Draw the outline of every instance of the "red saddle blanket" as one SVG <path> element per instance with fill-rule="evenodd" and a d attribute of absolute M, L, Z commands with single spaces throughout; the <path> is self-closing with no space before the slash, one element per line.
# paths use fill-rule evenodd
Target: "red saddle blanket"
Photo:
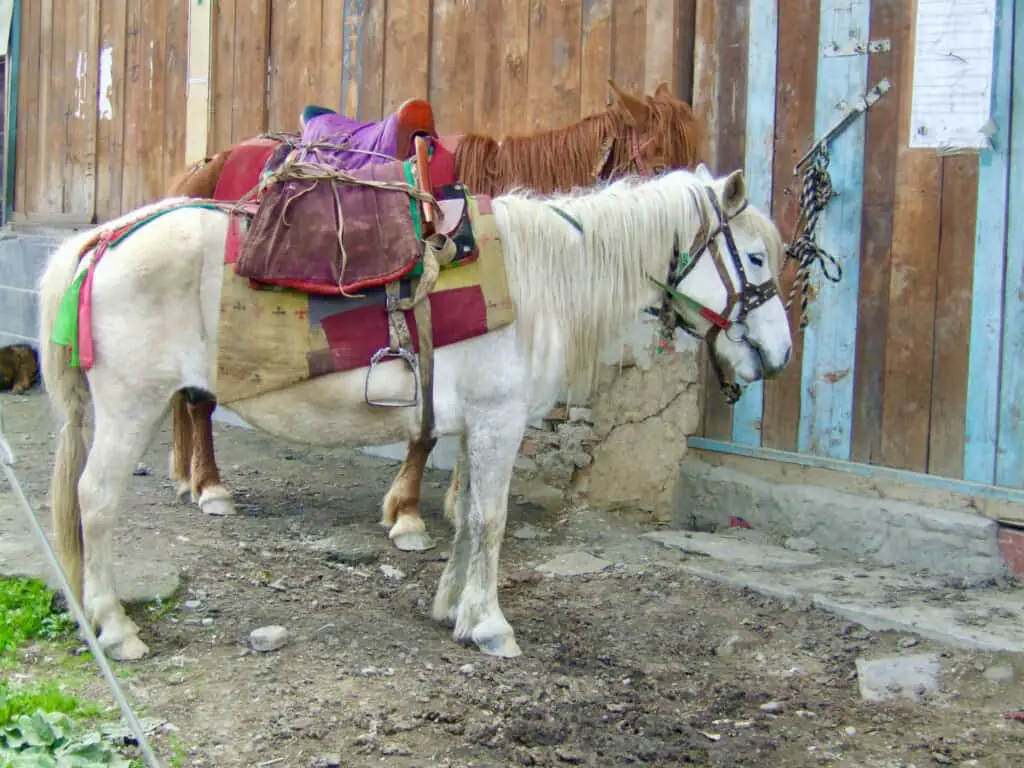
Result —
<path fill-rule="evenodd" d="M 374 353 L 389 343 L 385 288 L 377 287 L 360 292 L 361 298 L 311 293 L 270 286 L 255 291 L 252 281 L 238 276 L 230 262 L 224 265 L 218 340 L 217 400 L 225 405 L 328 374 L 366 367 Z M 428 296 L 431 310 L 431 332 L 436 349 L 494 331 L 514 321 L 514 310 L 508 286 L 501 239 L 488 197 L 466 197 L 460 186 L 439 192 L 462 198 L 461 213 L 453 239 L 460 253 L 473 252 L 442 271 Z M 404 314 L 412 335 L 413 352 L 419 351 L 415 314 L 407 309 Z M 401 296 L 409 297 L 416 288 L 415 280 L 408 277 L 397 281 Z"/>

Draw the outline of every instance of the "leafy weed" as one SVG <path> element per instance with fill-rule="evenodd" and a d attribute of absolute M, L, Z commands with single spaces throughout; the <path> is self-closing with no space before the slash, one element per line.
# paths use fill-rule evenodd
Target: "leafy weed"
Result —
<path fill-rule="evenodd" d="M 8 654 L 26 641 L 37 639 L 58 640 L 70 635 L 75 625 L 68 614 L 54 610 L 54 592 L 39 580 L 4 577 L 0 580 L 0 656 Z"/>

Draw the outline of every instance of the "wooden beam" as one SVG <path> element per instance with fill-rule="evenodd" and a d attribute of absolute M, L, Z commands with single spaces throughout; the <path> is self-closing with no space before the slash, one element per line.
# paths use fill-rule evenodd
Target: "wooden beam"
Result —
<path fill-rule="evenodd" d="M 993 72 L 991 119 L 995 129 L 991 149 L 981 150 L 979 171 L 969 354 L 963 478 L 969 482 L 991 483 L 996 481 L 996 447 L 998 430 L 1000 386 L 999 376 L 1003 319 L 1004 276 L 1008 212 L 1007 206 L 1010 159 L 1011 96 L 1014 16 L 1014 0 L 999 0 L 997 10 Z"/>
<path fill-rule="evenodd" d="M 837 284 L 823 279 L 820 270 L 813 270 L 810 279 L 813 297 L 807 312 L 809 322 L 804 334 L 800 420 L 798 448 L 801 452 L 846 459 L 850 456 L 859 279 L 861 221 L 863 198 L 865 122 L 862 114 L 835 137 L 829 148 L 831 160 L 829 171 L 836 194 L 820 217 L 819 244 L 842 263 L 843 277 Z M 825 56 L 831 42 L 843 46 L 869 29 L 870 4 L 869 0 L 824 0 L 821 4 L 815 121 L 815 137 L 821 137 L 835 122 L 842 105 L 864 97 L 867 91 L 868 56 Z"/>
<path fill-rule="evenodd" d="M 2 182 L 3 194 L 3 223 L 10 220 L 13 210 L 16 162 L 17 109 L 19 95 L 20 58 L 21 48 L 21 0 L 14 0 L 13 4 L 9 43 L 7 53 L 5 126 L 4 135 L 4 178 Z"/>
<path fill-rule="evenodd" d="M 203 159 L 208 151 L 209 122 L 211 99 L 211 21 L 213 0 L 190 0 L 188 11 L 189 29 L 186 108 L 185 164 L 190 164 Z"/>
<path fill-rule="evenodd" d="M 772 214 L 785 242 L 793 242 L 799 217 L 799 202 L 803 180 L 793 173 L 795 163 L 814 142 L 815 102 L 820 22 L 820 5 L 803 0 L 778 0 L 779 28 L 776 75 L 776 114 L 772 200 Z M 798 444 L 802 383 L 803 332 L 798 330 L 800 318 L 800 300 L 791 307 L 789 318 L 793 344 L 790 363 L 777 377 L 764 383 L 761 444 L 776 449 L 795 450 Z M 791 260 L 779 284 L 784 296 L 788 296 L 795 274 Z"/>
<path fill-rule="evenodd" d="M 744 167 L 749 201 L 767 215 L 771 216 L 773 180 L 779 14 L 777 0 L 750 0 L 747 72 L 746 115 L 746 129 Z M 756 382 L 749 387 L 733 408 L 732 437 L 734 442 L 756 445 L 761 444 L 764 397 L 763 382 Z"/>
<path fill-rule="evenodd" d="M 1016 213 L 1007 221 L 1004 299 L 1002 323 L 1002 360 L 1000 374 L 999 418 L 997 440 L 995 484 L 1024 488 L 1024 418 L 1021 413 L 1024 408 L 1024 341 L 1021 331 L 1024 315 L 1024 217 L 1020 215 L 1024 194 L 1024 101 L 1020 93 L 1024 83 L 1024 13 L 1018 4 L 1013 23 L 1012 104 L 1009 172 L 1007 209 Z"/>
<path fill-rule="evenodd" d="M 904 86 L 898 86 L 896 93 L 880 100 L 864 116 L 865 132 L 864 208 L 861 227 L 861 279 L 859 288 L 857 349 L 854 376 L 854 404 L 851 434 L 851 459 L 865 463 L 880 463 L 882 454 L 882 431 L 886 361 L 886 345 L 880 342 L 885 336 L 889 321 L 889 302 L 895 198 L 896 166 L 899 148 L 900 100 L 896 96 Z M 905 0 L 872 0 L 869 39 L 898 41 L 907 37 L 902 30 L 908 26 L 911 10 L 907 10 Z M 903 57 L 913 56 L 913 50 L 906 50 L 903 44 L 894 42 L 889 51 L 873 53 L 869 58 L 868 83 L 876 83 L 887 77 L 892 82 L 898 82 Z"/>

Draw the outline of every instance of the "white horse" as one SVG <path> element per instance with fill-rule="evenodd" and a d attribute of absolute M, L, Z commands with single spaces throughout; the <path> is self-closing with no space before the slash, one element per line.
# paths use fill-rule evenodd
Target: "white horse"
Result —
<path fill-rule="evenodd" d="M 651 179 L 626 179 L 599 189 L 543 198 L 523 192 L 493 199 L 516 316 L 514 323 L 490 334 L 435 350 L 434 377 L 436 435 L 461 435 L 461 466 L 452 552 L 435 593 L 433 618 L 454 624 L 454 638 L 475 643 L 485 653 L 512 658 L 521 652 L 498 601 L 498 568 L 513 466 L 527 423 L 552 407 L 565 381 L 595 372 L 600 351 L 646 308 L 661 307 L 674 323 L 710 340 L 713 357 L 734 382 L 747 383 L 776 374 L 789 360 L 791 340 L 787 318 L 776 289 L 782 242 L 772 221 L 747 203 L 742 172 L 714 180 L 703 167 L 696 174 L 679 170 Z M 221 284 L 228 215 L 221 211 L 183 206 L 146 222 L 104 256 L 95 269 L 92 296 L 94 365 L 86 372 L 70 366 L 67 347 L 45 344 L 41 367 L 47 392 L 62 423 L 51 489 L 54 534 L 61 560 L 106 651 L 115 659 L 138 659 L 149 653 L 115 593 L 112 530 L 131 470 L 155 435 L 175 393 L 186 388 L 215 393 Z M 368 406 L 364 394 L 366 368 L 326 375 L 231 405 L 247 422 L 277 437 L 313 444 L 380 445 L 418 434 L 419 407 L 385 408 Z M 68 238 L 51 257 L 41 280 L 41 334 L 50 337 L 63 295 L 81 268 L 79 254 L 100 228 Z M 413 377 L 400 360 L 375 369 L 371 398 L 407 398 Z M 167 201 L 128 214 L 104 226 L 115 228 L 144 218 Z M 92 402 L 92 443 L 87 449 L 83 424 Z"/>

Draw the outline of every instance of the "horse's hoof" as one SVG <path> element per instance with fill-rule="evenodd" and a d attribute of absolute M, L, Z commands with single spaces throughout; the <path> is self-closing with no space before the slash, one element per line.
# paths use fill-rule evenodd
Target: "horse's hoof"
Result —
<path fill-rule="evenodd" d="M 229 516 L 237 514 L 230 492 L 225 488 L 221 486 L 211 486 L 202 491 L 198 501 L 198 505 L 205 514 L 212 516 Z"/>
<path fill-rule="evenodd" d="M 503 634 L 486 637 L 472 638 L 480 651 L 487 655 L 504 658 L 514 658 L 522 655 L 522 651 L 512 634 Z"/>
<path fill-rule="evenodd" d="M 149 654 L 149 649 L 147 645 L 140 640 L 137 636 L 129 635 L 123 639 L 109 644 L 104 644 L 101 636 L 100 640 L 105 652 L 107 656 L 116 661 L 134 661 L 139 660 L 145 657 Z"/>
<path fill-rule="evenodd" d="M 401 551 L 410 552 L 423 552 L 434 548 L 436 545 L 432 538 L 425 532 L 419 532 L 412 531 L 408 532 L 400 532 L 390 537 L 395 547 Z"/>
<path fill-rule="evenodd" d="M 419 516 L 406 514 L 400 517 L 391 528 L 389 532 L 389 537 L 398 550 L 410 552 L 422 552 L 433 548 L 435 544 L 427 532 L 424 522 Z"/>
<path fill-rule="evenodd" d="M 210 499 L 199 503 L 200 509 L 206 514 L 212 516 L 231 516 L 237 513 L 232 501 L 228 499 Z"/>
<path fill-rule="evenodd" d="M 184 481 L 179 481 L 175 496 L 176 502 L 185 502 L 186 498 L 191 495 L 191 485 L 189 481 L 183 480 Z"/>

